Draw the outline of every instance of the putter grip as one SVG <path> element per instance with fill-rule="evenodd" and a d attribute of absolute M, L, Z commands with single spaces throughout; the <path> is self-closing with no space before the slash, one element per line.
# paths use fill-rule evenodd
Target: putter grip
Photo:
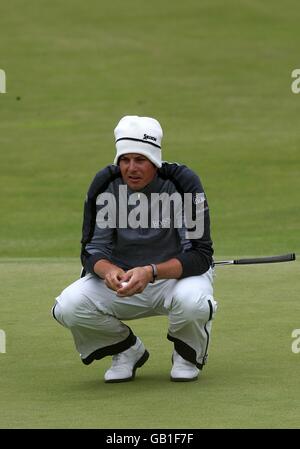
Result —
<path fill-rule="evenodd" d="M 291 253 L 291 254 L 282 255 L 278 256 L 274 256 L 255 258 L 246 258 L 242 259 L 234 260 L 234 264 L 251 264 L 270 263 L 283 262 L 292 261 L 296 259 L 295 253 Z"/>

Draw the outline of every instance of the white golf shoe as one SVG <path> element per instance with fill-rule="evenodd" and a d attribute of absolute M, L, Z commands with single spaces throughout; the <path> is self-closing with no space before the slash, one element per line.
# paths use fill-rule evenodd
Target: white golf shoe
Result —
<path fill-rule="evenodd" d="M 134 379 L 136 369 L 140 367 L 148 360 L 149 356 L 148 352 L 139 338 L 137 337 L 136 343 L 128 349 L 112 357 L 112 366 L 106 372 L 104 378 L 105 382 L 108 383 L 126 382 Z"/>
<path fill-rule="evenodd" d="M 199 369 L 192 363 L 186 360 L 179 355 L 175 349 L 173 353 L 172 360 L 173 364 L 171 372 L 171 380 L 177 382 L 185 382 L 190 381 L 197 380 L 199 372 Z"/>

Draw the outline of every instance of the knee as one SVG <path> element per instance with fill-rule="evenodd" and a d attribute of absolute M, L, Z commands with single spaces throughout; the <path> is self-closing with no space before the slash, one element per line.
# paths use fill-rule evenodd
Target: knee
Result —
<path fill-rule="evenodd" d="M 71 291 L 67 288 L 56 298 L 56 302 L 52 309 L 52 315 L 59 323 L 68 328 L 75 326 L 79 322 L 81 317 L 84 313 L 84 308 L 83 304 L 84 300 L 83 296 L 77 291 Z"/>
<path fill-rule="evenodd" d="M 173 297 L 172 308 L 172 313 L 180 314 L 181 318 L 187 321 L 196 321 L 194 320 L 208 321 L 212 319 L 214 314 L 216 310 L 216 302 L 211 294 L 200 292 L 192 292 L 194 293 L 188 292 L 177 291 Z"/>

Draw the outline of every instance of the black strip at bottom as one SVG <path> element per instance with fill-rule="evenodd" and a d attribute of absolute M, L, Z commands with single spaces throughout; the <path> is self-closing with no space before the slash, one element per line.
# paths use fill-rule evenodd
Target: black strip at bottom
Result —
<path fill-rule="evenodd" d="M 202 370 L 204 364 L 201 364 L 197 362 L 196 357 L 196 351 L 187 344 L 184 342 L 168 334 L 167 337 L 168 340 L 174 342 L 174 347 L 178 354 L 186 360 L 194 364 L 198 369 Z"/>
<path fill-rule="evenodd" d="M 91 364 L 94 360 L 99 360 L 107 356 L 115 355 L 128 349 L 136 343 L 136 337 L 133 333 L 131 329 L 128 326 L 128 328 L 130 332 L 129 336 L 124 340 L 118 343 L 108 346 L 99 349 L 90 354 L 89 356 L 84 359 L 82 359 L 82 362 L 86 365 L 87 365 Z"/>

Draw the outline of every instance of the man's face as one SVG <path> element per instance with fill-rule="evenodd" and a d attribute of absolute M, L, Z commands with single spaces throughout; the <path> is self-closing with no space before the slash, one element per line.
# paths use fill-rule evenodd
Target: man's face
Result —
<path fill-rule="evenodd" d="M 152 164 L 152 162 L 144 156 L 140 154 L 134 153 L 128 153 L 121 156 L 119 160 L 119 164 L 123 180 L 128 185 L 131 190 L 137 191 L 141 190 L 153 180 L 157 171 L 157 167 Z"/>

